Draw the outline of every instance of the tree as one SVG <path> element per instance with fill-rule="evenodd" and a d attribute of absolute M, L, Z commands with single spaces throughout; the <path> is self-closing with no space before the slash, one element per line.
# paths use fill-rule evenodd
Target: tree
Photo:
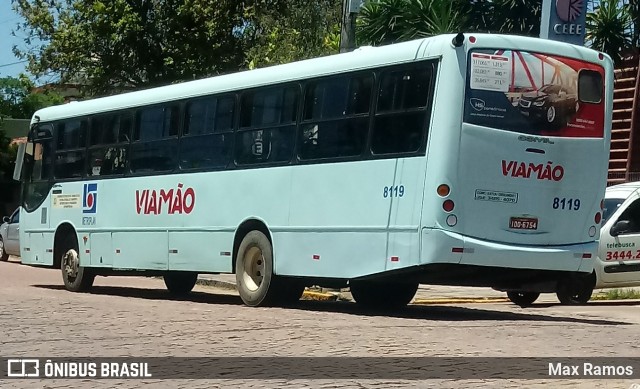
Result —
<path fill-rule="evenodd" d="M 630 30 L 632 23 L 630 10 L 627 5 L 620 7 L 618 0 L 601 0 L 598 5 L 594 8 L 593 12 L 589 12 L 586 17 L 586 38 L 591 48 L 607 53 L 617 63 L 620 59 L 620 55 L 623 50 L 631 46 L 631 37 Z"/>
<path fill-rule="evenodd" d="M 249 68 L 253 68 L 283 63 L 325 55 L 337 52 L 336 37 L 339 39 L 342 0 L 321 0 L 317 1 L 295 0 L 258 0 L 245 7 L 243 18 L 244 22 L 243 27 L 239 30 L 246 56 L 246 62 Z"/>
<path fill-rule="evenodd" d="M 27 34 L 26 43 L 30 46 L 28 50 L 13 49 L 16 55 L 29 61 L 28 70 L 38 78 L 51 73 L 59 75 L 61 82 L 81 81 L 91 94 L 107 94 L 118 89 L 146 87 L 207 76 L 239 69 L 244 61 L 237 29 L 242 27 L 243 2 L 233 0 L 217 1 L 214 7 L 208 0 L 98 0 L 94 1 L 74 0 L 12 0 L 15 10 L 26 20 L 18 28 Z"/>
<path fill-rule="evenodd" d="M 384 44 L 447 33 L 464 32 L 494 32 L 534 36 L 539 36 L 542 0 L 378 0 L 372 0 L 364 6 L 358 21 L 358 37 L 361 43 Z"/>
<path fill-rule="evenodd" d="M 403 41 L 445 33 L 462 31 L 466 24 L 466 18 L 461 12 L 458 1 L 442 0 L 377 0 L 365 3 L 358 18 L 357 33 L 359 44 L 386 44 Z"/>
<path fill-rule="evenodd" d="M 39 109 L 49 106 L 63 103 L 64 99 L 58 94 L 52 91 L 46 90 L 35 92 L 33 82 L 24 75 L 18 78 L 8 77 L 4 78 L 0 78 L 0 182 L 5 181 L 10 181 L 13 171 L 13 165 L 15 161 L 17 150 L 17 145 L 10 145 L 11 140 L 7 137 L 6 133 L 3 129 L 4 118 L 30 118 Z"/>
<path fill-rule="evenodd" d="M 39 109 L 49 106 L 64 103 L 64 98 L 52 90 L 46 89 L 34 93 L 35 84 L 23 74 L 18 78 L 10 77 L 0 78 L 0 116 L 22 119 L 30 119 L 34 112 Z"/>

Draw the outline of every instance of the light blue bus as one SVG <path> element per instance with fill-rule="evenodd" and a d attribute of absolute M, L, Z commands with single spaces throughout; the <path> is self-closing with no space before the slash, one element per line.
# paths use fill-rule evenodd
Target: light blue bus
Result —
<path fill-rule="evenodd" d="M 35 113 L 29 138 L 15 175 L 23 180 L 21 252 L 23 264 L 60 268 L 67 290 L 87 291 L 95 277 L 114 274 L 162 276 L 171 293 L 189 293 L 200 273 L 236 273 L 240 298 L 251 307 L 299 300 L 305 286 L 350 287 L 356 302 L 365 305 L 403 306 L 411 301 L 420 283 L 484 286 L 506 291 L 515 303 L 525 305 L 540 292 L 554 292 L 561 283 L 592 272 L 604 196 L 611 129 L 613 70 L 609 57 L 586 48 L 544 40 L 504 35 L 461 34 L 440 36 L 381 47 L 363 47 L 353 52 L 47 108 Z"/>

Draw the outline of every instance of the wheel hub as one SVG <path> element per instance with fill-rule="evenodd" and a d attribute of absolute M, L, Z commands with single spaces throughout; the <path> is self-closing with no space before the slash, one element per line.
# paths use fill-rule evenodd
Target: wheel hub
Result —
<path fill-rule="evenodd" d="M 71 249 L 63 256 L 63 260 L 64 268 L 66 275 L 70 278 L 75 278 L 78 273 L 79 264 L 77 252 L 75 250 Z"/>
<path fill-rule="evenodd" d="M 265 262 L 262 250 L 258 247 L 251 247 L 247 252 L 244 259 L 244 272 L 243 276 L 244 282 L 248 289 L 255 292 L 261 285 L 265 272 Z"/>

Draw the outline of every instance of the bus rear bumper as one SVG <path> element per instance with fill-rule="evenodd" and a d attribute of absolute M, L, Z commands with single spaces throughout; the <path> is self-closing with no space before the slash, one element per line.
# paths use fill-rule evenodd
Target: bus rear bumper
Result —
<path fill-rule="evenodd" d="M 421 263 L 425 264 L 438 263 L 457 263 L 461 265 L 484 266 L 499 268 L 522 269 L 542 270 L 591 273 L 593 270 L 598 248 L 598 242 L 559 246 L 537 246 L 509 244 L 486 241 L 443 230 L 433 229 L 424 229 L 422 238 L 423 256 Z M 440 247 L 441 253 L 436 256 L 434 252 L 424 251 L 428 247 Z"/>

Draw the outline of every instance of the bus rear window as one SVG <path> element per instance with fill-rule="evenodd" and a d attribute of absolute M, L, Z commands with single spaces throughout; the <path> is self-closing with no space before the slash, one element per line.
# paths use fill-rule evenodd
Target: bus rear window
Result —
<path fill-rule="evenodd" d="M 578 97 L 581 102 L 590 103 L 600 103 L 602 99 L 603 85 L 602 75 L 596 71 L 588 70 L 583 70 L 579 72 L 578 85 Z"/>
<path fill-rule="evenodd" d="M 558 56 L 515 50 L 491 50 L 485 49 L 470 51 L 468 60 L 466 94 L 465 99 L 465 122 L 493 128 L 527 134 L 566 137 L 586 137 L 599 138 L 604 136 L 604 104 L 602 100 L 604 71 L 602 67 L 588 62 Z"/>

